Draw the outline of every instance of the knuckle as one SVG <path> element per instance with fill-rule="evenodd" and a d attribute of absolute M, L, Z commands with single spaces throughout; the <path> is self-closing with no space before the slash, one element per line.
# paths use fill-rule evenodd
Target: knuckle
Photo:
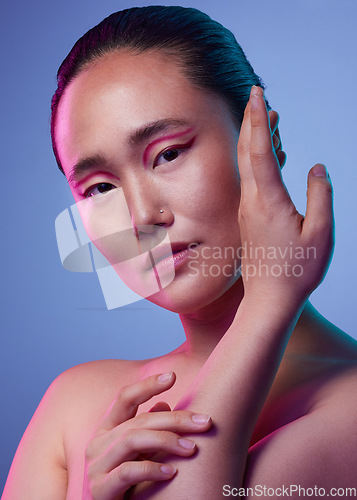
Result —
<path fill-rule="evenodd" d="M 149 476 L 153 466 L 152 462 L 148 461 L 144 460 L 146 461 L 141 461 L 139 467 L 140 471 L 140 475 L 144 476 L 142 477 L 147 477 Z"/>
<path fill-rule="evenodd" d="M 121 482 L 125 484 L 130 484 L 131 470 L 131 464 L 128 462 L 124 462 L 117 467 L 116 472 L 116 479 L 120 482 Z"/>
<path fill-rule="evenodd" d="M 132 411 L 136 408 L 137 404 L 136 400 L 137 398 L 137 394 L 133 387 L 130 384 L 129 386 L 125 386 L 120 392 L 117 397 L 117 401 L 116 402 L 122 410 L 131 412 Z"/>
<path fill-rule="evenodd" d="M 145 427 L 145 426 L 147 423 L 148 418 L 148 414 L 146 413 L 142 413 L 137 415 L 136 414 L 135 420 L 135 424 L 141 427 Z"/>
<path fill-rule="evenodd" d="M 261 165 L 267 162 L 268 156 L 269 154 L 273 153 L 273 151 L 270 147 L 269 149 L 253 150 L 250 153 L 250 157 L 252 162 L 257 165 Z"/>
<path fill-rule="evenodd" d="M 250 216 L 252 212 L 252 201 L 248 195 L 246 196 L 242 196 L 240 201 L 239 208 L 239 212 L 240 216 L 244 218 Z"/>
<path fill-rule="evenodd" d="M 254 163 L 259 164 L 263 163 L 265 159 L 265 152 L 259 151 L 251 151 L 250 154 L 251 159 Z"/>
<path fill-rule="evenodd" d="M 320 191 L 322 190 L 327 192 L 329 194 L 333 194 L 333 189 L 332 185 L 328 179 L 323 177 L 314 177 L 312 182 L 309 183 L 308 187 L 308 191 L 314 191 L 312 190 Z"/>
<path fill-rule="evenodd" d="M 133 447 L 133 442 L 137 434 L 137 430 L 133 429 L 128 429 L 128 430 L 124 432 L 120 440 L 118 440 L 118 446 L 122 447 L 129 448 L 129 449 Z"/>
<path fill-rule="evenodd" d="M 137 462 L 125 462 L 117 467 L 116 472 L 116 480 L 126 487 L 135 483 L 138 481 L 138 477 L 142 481 L 150 477 L 150 471 L 152 470 L 153 464 L 148 461 L 143 461 Z"/>
<path fill-rule="evenodd" d="M 172 440 L 173 433 L 172 433 L 169 431 L 161 431 L 159 434 L 158 438 L 161 445 L 165 445 L 169 444 Z"/>
<path fill-rule="evenodd" d="M 180 425 L 182 423 L 183 417 L 182 419 L 183 415 L 182 412 L 178 411 L 174 411 L 170 413 L 173 419 L 175 425 Z"/>
<path fill-rule="evenodd" d="M 125 449 L 130 448 L 131 441 L 131 437 L 129 433 L 130 432 L 125 432 L 122 436 L 122 438 L 116 442 L 116 446 L 120 447 Z"/>
<path fill-rule="evenodd" d="M 124 386 L 120 391 L 117 397 L 117 401 L 120 402 L 124 403 L 124 404 L 131 400 L 132 392 L 131 387 L 129 384 L 128 386 Z"/>

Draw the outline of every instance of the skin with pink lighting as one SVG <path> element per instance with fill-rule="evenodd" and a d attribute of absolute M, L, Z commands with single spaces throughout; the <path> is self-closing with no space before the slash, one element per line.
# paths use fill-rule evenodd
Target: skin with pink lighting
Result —
<path fill-rule="evenodd" d="M 297 211 L 281 178 L 286 156 L 281 146 L 277 112 L 267 109 L 261 87 L 253 86 L 239 131 L 224 100 L 193 85 L 168 55 L 150 50 L 137 54 L 122 50 L 107 55 L 81 71 L 69 85 L 59 104 L 56 126 L 56 139 L 60 160 L 81 213 L 89 235 L 123 280 L 159 306 L 179 314 L 187 340 L 173 352 L 145 361 L 103 360 L 81 365 L 64 372 L 51 386 L 30 424 L 16 456 L 3 499 L 20 498 L 62 498 L 90 500 L 135 499 L 221 498 L 224 486 L 239 490 L 264 485 L 274 488 L 295 484 L 308 488 L 316 484 L 328 490 L 334 487 L 356 487 L 357 448 L 354 443 L 356 410 L 357 343 L 321 316 L 307 299 L 323 279 L 332 256 L 334 236 L 331 182 L 322 164 L 315 165 L 308 173 L 307 208 L 304 216 Z M 211 249 L 239 249 L 246 245 L 266 249 L 263 260 L 265 273 L 247 276 L 247 269 L 257 269 L 261 258 L 246 252 L 238 261 L 241 273 L 224 273 L 225 266 L 233 266 L 235 258 L 228 252 L 215 255 Z M 316 259 L 289 253 L 289 264 L 302 266 L 303 274 L 289 277 L 275 269 L 284 269 L 287 257 L 281 252 L 270 259 L 268 249 L 273 248 L 316 249 Z M 146 251 L 124 259 L 121 237 L 130 225 L 130 245 L 154 252 L 154 266 Z M 172 270 L 174 278 L 153 294 L 148 293 L 152 281 Z M 191 273 L 190 264 L 194 258 L 197 269 L 219 269 L 220 274 Z M 166 231 L 170 244 L 158 245 L 160 229 Z"/>

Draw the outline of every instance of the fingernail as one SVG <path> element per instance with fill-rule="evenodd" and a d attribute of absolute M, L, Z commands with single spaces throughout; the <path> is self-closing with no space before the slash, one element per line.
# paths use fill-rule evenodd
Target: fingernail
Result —
<path fill-rule="evenodd" d="M 172 378 L 173 374 L 173 372 L 172 371 L 161 374 L 157 378 L 158 382 L 160 383 L 164 383 L 168 381 Z"/>
<path fill-rule="evenodd" d="M 202 425 L 208 423 L 208 422 L 210 419 L 211 418 L 207 415 L 199 414 L 195 414 L 192 416 L 192 420 L 196 423 Z"/>
<path fill-rule="evenodd" d="M 181 446 L 186 449 L 191 450 L 195 447 L 195 443 L 192 441 L 187 439 L 181 438 L 179 438 L 178 441 L 180 445 Z"/>
<path fill-rule="evenodd" d="M 160 468 L 163 473 L 171 476 L 176 473 L 176 468 L 170 465 L 161 465 Z"/>
<path fill-rule="evenodd" d="M 322 164 L 318 164 L 313 167 L 312 172 L 313 175 L 319 177 L 327 177 L 327 171 L 326 167 Z"/>
<path fill-rule="evenodd" d="M 261 88 L 255 85 L 253 85 L 251 89 L 251 95 L 258 95 L 260 91 L 259 89 Z"/>

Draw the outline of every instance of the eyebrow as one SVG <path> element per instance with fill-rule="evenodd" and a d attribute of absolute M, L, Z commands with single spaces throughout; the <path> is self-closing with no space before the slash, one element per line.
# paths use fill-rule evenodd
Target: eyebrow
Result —
<path fill-rule="evenodd" d="M 134 131 L 129 137 L 129 141 L 128 141 L 131 146 L 136 146 L 140 144 L 145 141 L 150 140 L 154 135 L 172 128 L 178 128 L 178 127 L 191 125 L 193 124 L 184 119 L 179 118 L 173 119 L 166 119 L 158 120 L 154 122 L 148 123 Z"/>
<path fill-rule="evenodd" d="M 78 163 L 73 166 L 69 173 L 68 178 L 68 183 L 76 187 L 79 178 L 82 174 L 87 173 L 97 168 L 106 164 L 107 162 L 105 158 L 101 154 L 97 154 L 92 156 L 81 159 Z"/>
<path fill-rule="evenodd" d="M 174 128 L 178 128 L 184 126 L 192 125 L 193 124 L 184 119 L 178 118 L 170 118 L 166 119 L 163 119 L 148 123 L 137 129 L 129 135 L 128 142 L 131 147 L 135 147 L 146 141 L 147 141 L 159 133 Z M 98 154 L 81 159 L 73 166 L 68 175 L 68 183 L 76 187 L 78 180 L 83 174 L 88 173 L 100 166 L 104 166 L 108 163 L 104 156 L 100 154 Z"/>

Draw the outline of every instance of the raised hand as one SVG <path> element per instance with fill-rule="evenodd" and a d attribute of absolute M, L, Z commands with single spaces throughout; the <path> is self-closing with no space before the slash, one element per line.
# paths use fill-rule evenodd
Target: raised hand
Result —
<path fill-rule="evenodd" d="M 132 486 L 145 481 L 163 481 L 171 479 L 175 475 L 176 469 L 169 464 L 161 464 L 152 460 L 151 456 L 158 451 L 183 457 L 191 457 L 196 452 L 196 444 L 191 440 L 180 436 L 186 433 L 199 433 L 207 431 L 211 426 L 210 418 L 187 411 L 171 411 L 169 406 L 162 402 L 158 403 L 147 413 L 137 414 L 139 405 L 172 387 L 175 381 L 175 374 L 170 372 L 157 376 L 152 376 L 122 389 L 95 431 L 86 449 L 86 457 L 83 493 L 82 500 L 119 500 L 124 498 L 124 493 Z"/>
<path fill-rule="evenodd" d="M 302 302 L 322 281 L 332 256 L 334 241 L 334 231 L 331 181 L 324 166 L 320 164 L 315 165 L 308 173 L 307 206 L 305 217 L 297 211 L 282 180 L 280 168 L 285 159 L 280 147 L 273 143 L 280 138 L 276 133 L 272 142 L 272 134 L 276 125 L 276 113 L 267 111 L 261 88 L 253 86 L 242 125 L 238 145 L 238 161 L 241 180 L 241 197 L 238 218 L 242 247 L 242 272 L 245 294 L 258 298 L 278 296 L 280 300 Z M 269 115 L 275 123 L 271 129 Z"/>

